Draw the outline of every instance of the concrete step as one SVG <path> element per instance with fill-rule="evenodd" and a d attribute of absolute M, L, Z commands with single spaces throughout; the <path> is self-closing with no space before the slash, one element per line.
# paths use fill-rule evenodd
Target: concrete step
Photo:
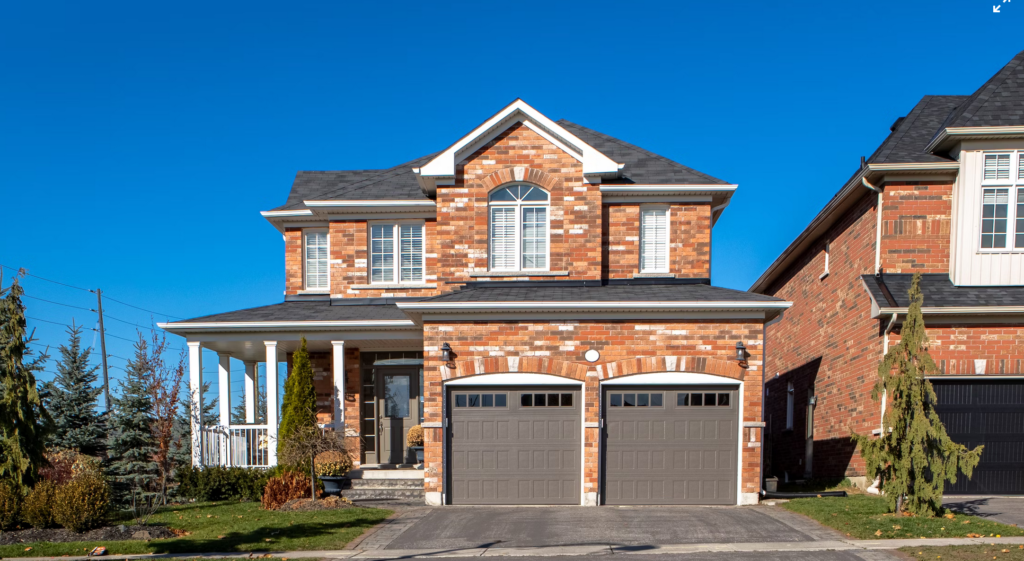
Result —
<path fill-rule="evenodd" d="M 379 501 L 405 502 L 421 505 L 425 503 L 425 492 L 422 486 L 418 489 L 374 488 L 359 488 L 347 489 L 342 492 L 343 496 L 354 502 Z"/>
<path fill-rule="evenodd" d="M 424 485 L 424 480 L 421 478 L 417 479 L 349 479 L 343 488 L 348 489 L 418 489 L 422 490 Z"/>
<path fill-rule="evenodd" d="M 351 479 L 422 479 L 425 477 L 425 471 L 421 469 L 387 469 L 363 468 L 361 469 L 353 469 L 346 476 Z"/>

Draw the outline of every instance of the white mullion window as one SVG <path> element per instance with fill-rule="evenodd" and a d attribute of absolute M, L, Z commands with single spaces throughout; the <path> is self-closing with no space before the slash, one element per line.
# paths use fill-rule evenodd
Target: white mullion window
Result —
<path fill-rule="evenodd" d="M 496 271 L 515 271 L 548 270 L 550 260 L 549 194 L 541 188 L 526 184 L 515 184 L 497 189 L 489 195 L 489 223 L 490 269 Z"/>
<path fill-rule="evenodd" d="M 980 249 L 984 251 L 1015 250 L 1024 249 L 1024 155 L 1019 151 L 983 154 L 982 206 Z"/>
<path fill-rule="evenodd" d="M 640 273 L 669 273 L 669 223 L 668 208 L 642 208 L 641 213 L 640 238 Z"/>
<path fill-rule="evenodd" d="M 304 230 L 304 258 L 305 290 L 329 290 L 329 265 L 328 232 L 324 230 Z"/>
<path fill-rule="evenodd" d="M 390 284 L 413 283 L 422 283 L 424 278 L 424 228 L 422 224 L 388 223 L 390 224 L 370 224 L 370 283 Z"/>

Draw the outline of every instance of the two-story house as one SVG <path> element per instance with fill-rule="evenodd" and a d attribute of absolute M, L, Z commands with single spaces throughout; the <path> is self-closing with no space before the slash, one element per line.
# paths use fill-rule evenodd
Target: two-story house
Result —
<path fill-rule="evenodd" d="M 751 291 L 792 301 L 794 306 L 766 329 L 771 343 L 766 354 L 766 473 L 785 479 L 848 477 L 865 484 L 865 464 L 850 439 L 850 432 L 881 434 L 885 402 L 870 399 L 879 361 L 898 338 L 908 306 L 908 291 L 913 273 L 922 273 L 923 310 L 931 355 L 943 373 L 932 381 L 939 401 L 939 412 L 952 439 L 970 446 L 985 444 L 981 462 L 972 479 L 961 478 L 948 490 L 954 493 L 1024 494 L 1024 164 L 1024 51 L 970 96 L 927 96 L 890 127 L 891 134 L 752 287 Z"/>
<path fill-rule="evenodd" d="M 262 214 L 285 237 L 285 302 L 161 325 L 188 340 L 192 395 L 200 398 L 202 347 L 219 353 L 221 426 L 192 428 L 196 463 L 274 465 L 278 412 L 271 406 L 266 425 L 256 425 L 257 363 L 265 363 L 268 403 L 278 404 L 279 360 L 289 361 L 300 337 L 306 337 L 316 371 L 322 423 L 344 431 L 364 476 L 416 463 L 404 437 L 412 425 L 422 425 L 425 435 L 422 484 L 428 504 L 743 504 L 756 502 L 760 484 L 764 326 L 790 304 L 775 297 L 710 286 L 711 231 L 737 187 L 625 142 L 563 120 L 556 123 L 518 99 L 444 150 L 389 169 L 298 173 L 285 205 Z M 231 357 L 245 364 L 247 423 L 232 425 L 228 414 Z"/>

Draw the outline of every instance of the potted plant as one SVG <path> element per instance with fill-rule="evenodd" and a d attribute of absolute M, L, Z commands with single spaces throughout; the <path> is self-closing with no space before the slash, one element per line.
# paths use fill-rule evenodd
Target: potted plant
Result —
<path fill-rule="evenodd" d="M 424 460 L 424 439 L 423 430 L 420 425 L 415 425 L 409 429 L 407 436 L 407 443 L 410 451 L 411 451 L 415 454 L 416 464 L 423 464 Z"/>
<path fill-rule="evenodd" d="M 353 465 L 352 459 L 346 452 L 334 451 L 328 451 L 318 454 L 315 458 L 314 463 L 315 471 L 319 480 L 323 483 L 324 489 L 324 493 L 328 495 L 340 495 L 342 483 L 345 478 L 344 476 L 352 469 Z"/>

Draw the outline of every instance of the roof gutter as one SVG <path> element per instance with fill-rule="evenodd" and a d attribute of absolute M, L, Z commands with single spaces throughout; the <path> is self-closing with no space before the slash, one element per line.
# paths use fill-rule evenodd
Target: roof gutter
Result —
<path fill-rule="evenodd" d="M 553 302 L 510 302 L 506 301 L 484 302 L 438 302 L 423 301 L 419 302 L 395 302 L 398 309 L 420 312 L 424 311 L 441 312 L 491 312 L 503 310 L 534 311 L 568 310 L 607 311 L 640 310 L 658 311 L 677 310 L 782 310 L 792 307 L 792 302 L 782 301 L 763 302 L 717 301 L 698 302 L 694 301 L 681 302 L 671 301 L 620 301 L 598 302 L 573 301 Z"/>
<path fill-rule="evenodd" d="M 923 315 L 998 315 L 1019 314 L 1024 315 L 1024 306 L 968 306 L 963 307 L 922 307 L 921 310 Z M 908 313 L 908 308 L 904 307 L 880 307 L 878 311 L 878 316 L 890 314 L 895 314 L 904 315 Z"/>
<path fill-rule="evenodd" d="M 172 332 L 217 331 L 257 330 L 280 330 L 293 331 L 297 330 L 352 329 L 385 328 L 414 327 L 415 323 L 410 320 L 348 320 L 346 321 L 303 321 L 227 322 L 168 322 L 156 324 L 159 328 Z"/>
<path fill-rule="evenodd" d="M 925 148 L 925 151 L 933 153 L 939 150 L 948 142 L 970 137 L 992 138 L 1024 136 L 1024 126 L 1005 126 L 1001 127 L 948 127 L 941 130 Z"/>

